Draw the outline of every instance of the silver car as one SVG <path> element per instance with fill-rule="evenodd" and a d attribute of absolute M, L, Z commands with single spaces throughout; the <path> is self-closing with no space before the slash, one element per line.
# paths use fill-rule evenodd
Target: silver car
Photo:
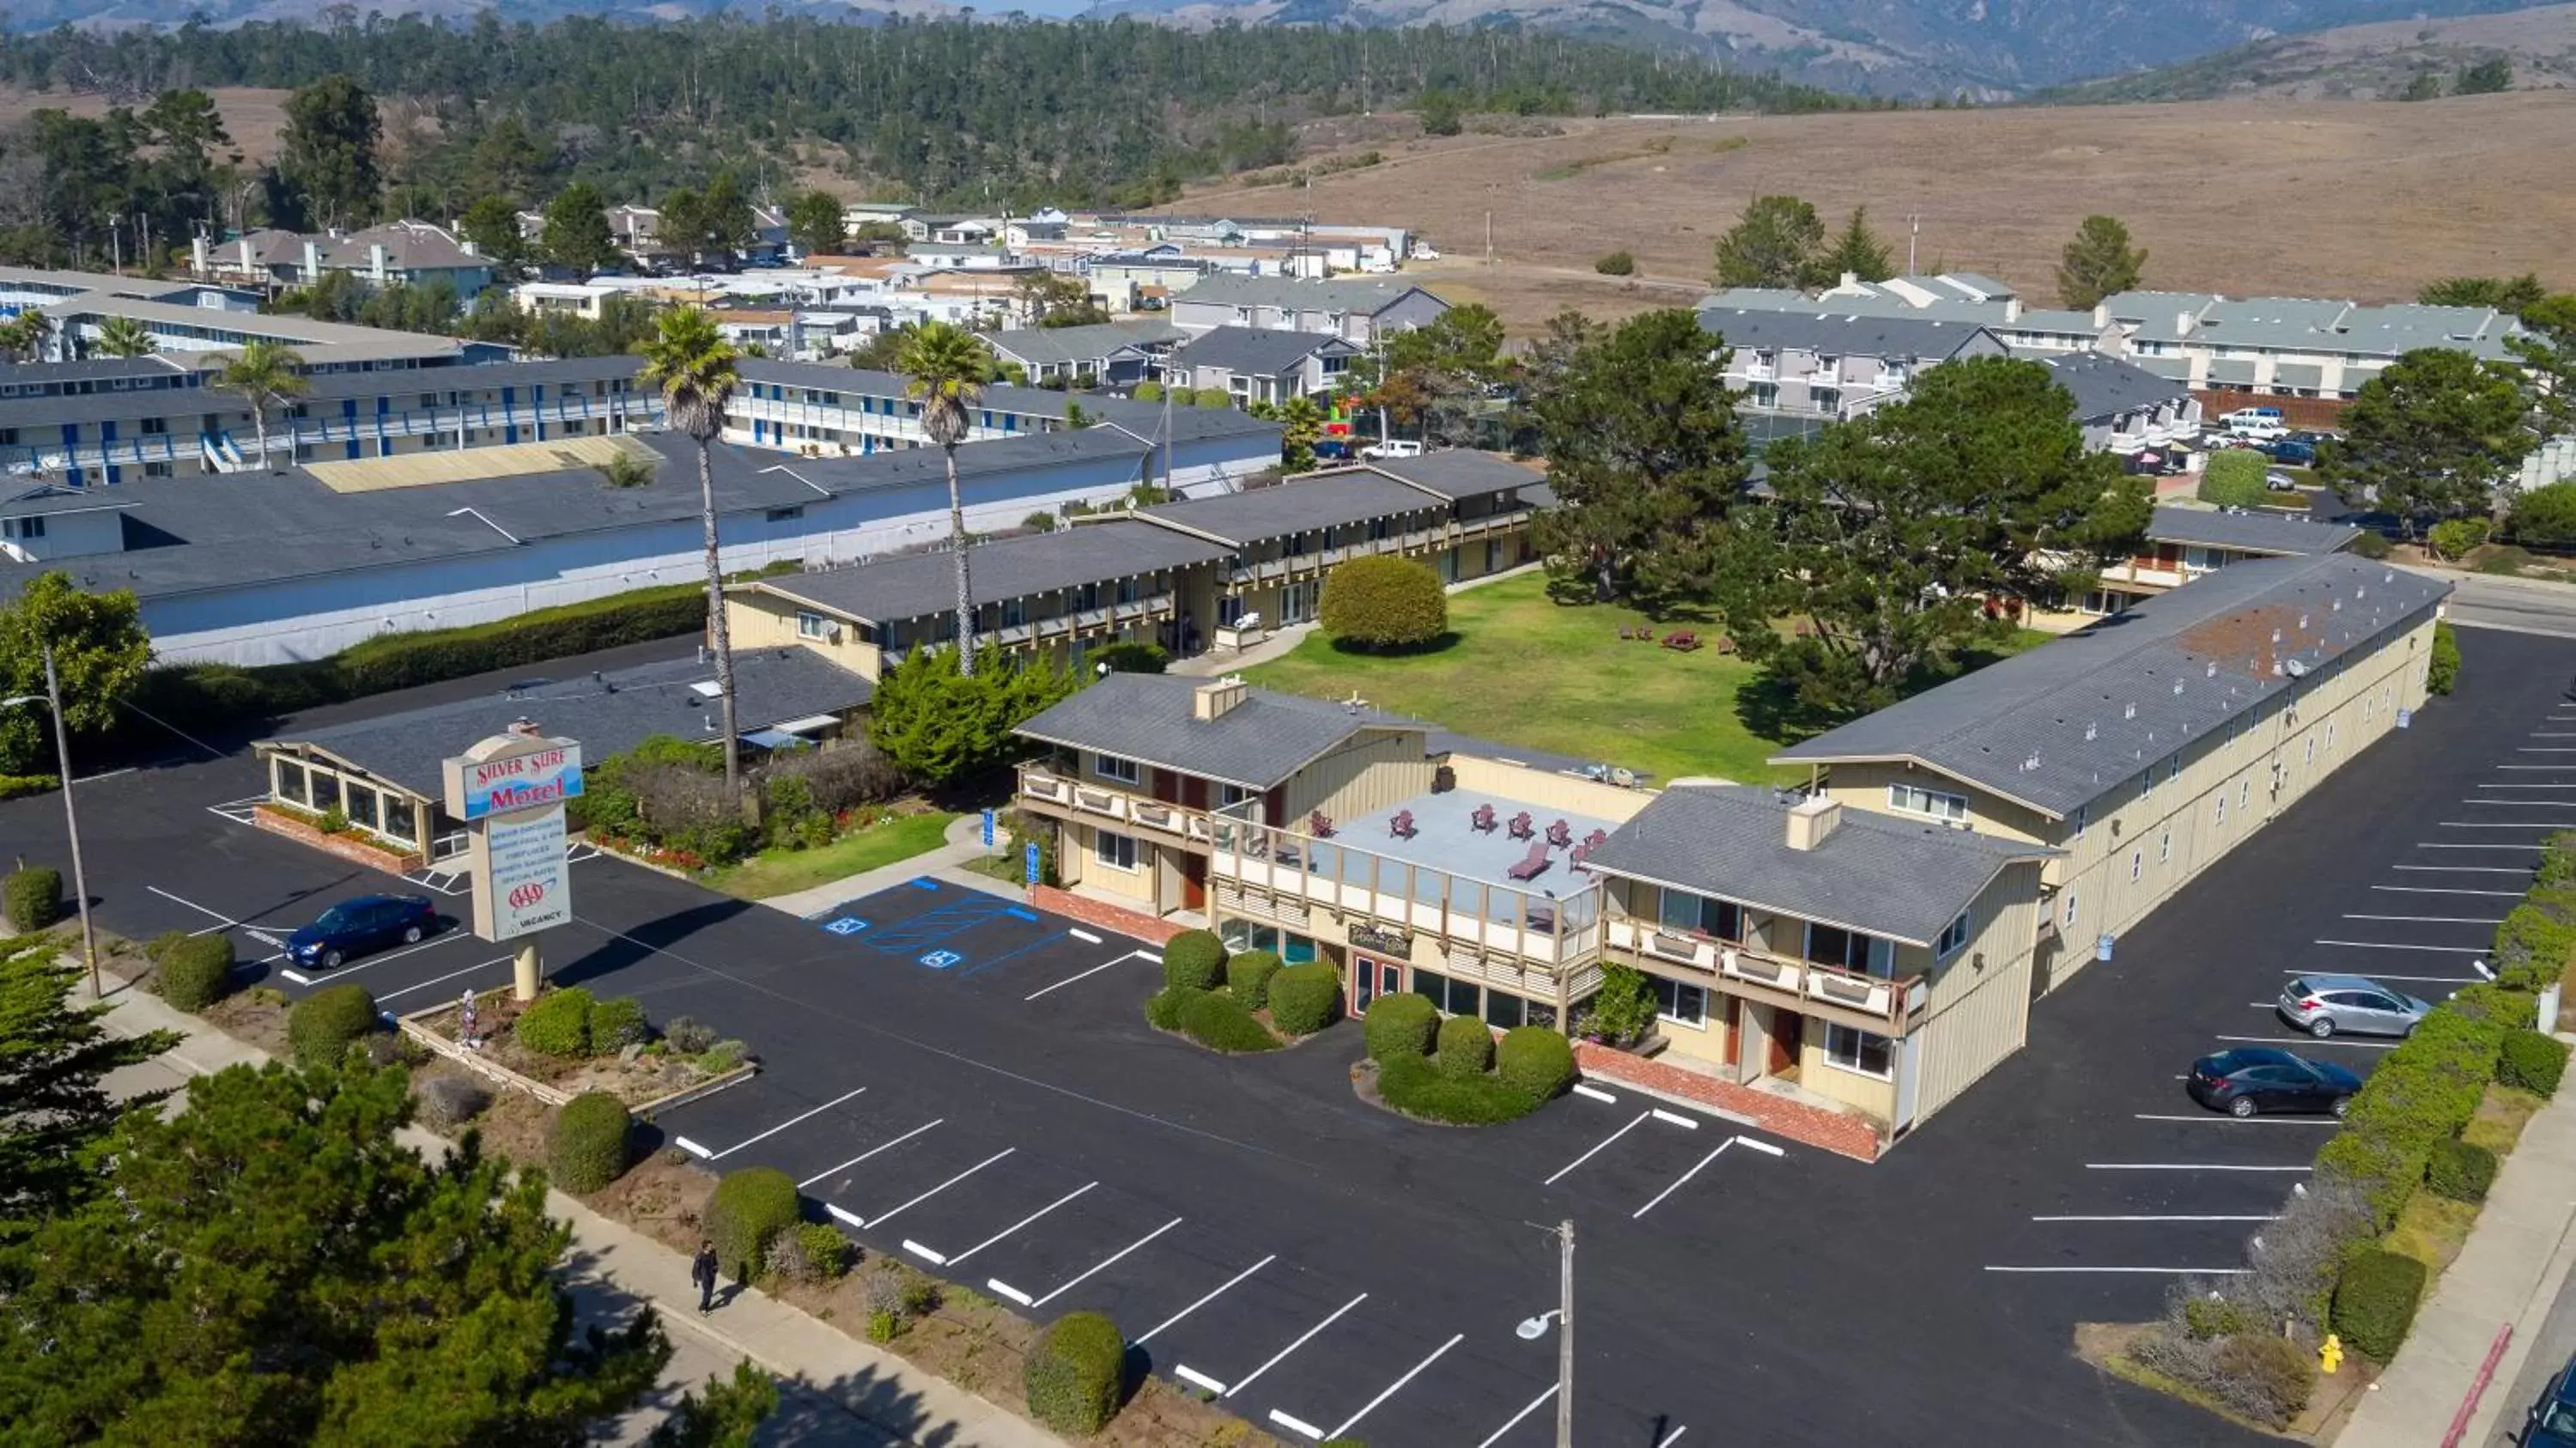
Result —
<path fill-rule="evenodd" d="M 2276 1010 L 2289 1024 L 2321 1040 L 2340 1032 L 2404 1037 L 2432 1008 L 2431 1004 L 2359 975 L 2306 975 L 2291 979 L 2276 1002 Z"/>

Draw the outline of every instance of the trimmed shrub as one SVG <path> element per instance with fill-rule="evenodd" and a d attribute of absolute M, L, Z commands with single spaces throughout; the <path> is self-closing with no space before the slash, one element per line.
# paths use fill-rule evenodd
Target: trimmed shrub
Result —
<path fill-rule="evenodd" d="M 2504 1032 L 2530 1028 L 2534 1023 L 2537 1002 L 2532 995 L 2504 989 L 2490 982 L 2481 982 L 2458 989 L 2444 1005 L 2470 1021 L 2489 1025 Z"/>
<path fill-rule="evenodd" d="M 1204 993 L 1180 987 L 1167 987 L 1147 999 L 1145 1013 L 1149 1025 L 1159 1030 L 1168 1031 L 1179 1031 L 1183 1011 L 1188 1001 Z"/>
<path fill-rule="evenodd" d="M 1572 1086 L 1577 1071 L 1570 1042 L 1550 1027 L 1527 1025 L 1507 1030 L 1495 1050 L 1495 1069 L 1497 1078 L 1539 1101 L 1551 1100 Z"/>
<path fill-rule="evenodd" d="M 817 1285 L 836 1280 L 847 1273 L 853 1246 L 836 1228 L 826 1224 L 801 1223 L 793 1229 L 781 1233 L 770 1243 L 768 1267 L 776 1275 L 790 1281 Z"/>
<path fill-rule="evenodd" d="M 1455 1078 L 1482 1076 L 1492 1068 L 1495 1048 L 1490 1030 L 1481 1019 L 1467 1016 L 1453 1016 L 1441 1022 L 1437 1032 L 1434 1059 L 1441 1074 Z"/>
<path fill-rule="evenodd" d="M 680 1054 L 693 1056 L 703 1053 L 714 1045 L 718 1038 L 714 1030 L 685 1015 L 672 1017 L 663 1028 L 663 1038 L 671 1050 Z"/>
<path fill-rule="evenodd" d="M 2262 505 L 2267 498 L 2266 476 L 2270 459 L 2250 449 L 2229 449 L 2211 453 L 2196 489 L 2196 495 L 2201 501 L 2224 507 L 2253 507 Z"/>
<path fill-rule="evenodd" d="M 604 1090 L 580 1093 L 560 1109 L 550 1127 L 547 1163 L 557 1185 L 570 1192 L 584 1194 L 600 1190 L 620 1177 L 630 1164 L 629 1143 L 632 1119 L 623 1101 Z"/>
<path fill-rule="evenodd" d="M 630 1045 L 640 1045 L 648 1039 L 649 1031 L 644 1010 L 640 1003 L 631 997 L 620 997 L 596 1002 L 589 1011 L 588 1035 L 591 1052 L 602 1055 L 613 1054 Z"/>
<path fill-rule="evenodd" d="M 1341 998 L 1340 980 L 1330 962 L 1316 961 L 1279 970 L 1269 981 L 1268 1000 L 1273 1026 L 1286 1034 L 1302 1037 L 1323 1029 L 1334 1021 Z"/>
<path fill-rule="evenodd" d="M 2498 1171 L 2497 1157 L 2491 1150 L 2463 1141 L 2454 1140 L 2437 1143 L 2427 1167 L 2426 1185 L 2437 1194 L 2450 1199 L 2473 1204 L 2483 1202 Z"/>
<path fill-rule="evenodd" d="M 1596 273 L 1609 276 L 1630 276 L 1636 271 L 1633 254 L 1625 250 L 1619 250 L 1605 255 L 1595 262 Z"/>
<path fill-rule="evenodd" d="M 51 774 L 34 774 L 22 775 L 0 774 L 0 802 L 55 790 L 60 784 L 59 777 Z"/>
<path fill-rule="evenodd" d="M 2427 544 L 2436 555 L 2447 560 L 2456 560 L 2488 541 L 2491 526 L 2484 518 L 2463 518 L 2447 520 L 2433 525 L 2427 532 Z"/>
<path fill-rule="evenodd" d="M 718 1041 L 697 1057 L 697 1064 L 702 1071 L 710 1075 L 719 1075 L 732 1070 L 741 1065 L 749 1054 L 747 1044 L 741 1041 L 728 1039 Z"/>
<path fill-rule="evenodd" d="M 2560 887 L 2576 885 L 2576 831 L 2558 831 L 2543 841 L 2542 858 L 2534 874 L 2534 887 Z"/>
<path fill-rule="evenodd" d="M 1048 1326 L 1032 1345 L 1024 1361 L 1024 1401 L 1032 1418 L 1057 1432 L 1078 1437 L 1094 1434 L 1109 1422 L 1120 1405 L 1125 1380 L 1126 1344 L 1123 1334 L 1106 1316 L 1092 1312 L 1073 1312 Z"/>
<path fill-rule="evenodd" d="M 2461 660 L 2453 625 L 2447 620 L 2436 621 L 2428 671 L 2428 691 L 2434 694 L 2449 695 L 2454 691 L 2461 664 Z"/>
<path fill-rule="evenodd" d="M 1215 410 L 1230 409 L 1233 405 L 1233 398 L 1224 388 L 1197 388 L 1191 397 L 1191 405 L 1200 409 Z"/>
<path fill-rule="evenodd" d="M 1096 668 L 1104 666 L 1111 672 L 1162 674 L 1166 672 L 1171 659 L 1169 652 L 1158 644 L 1139 640 L 1124 640 L 1089 651 L 1084 658 Z"/>
<path fill-rule="evenodd" d="M 436 1130 L 451 1130 L 462 1126 L 480 1115 L 490 1104 L 490 1094 L 476 1082 L 460 1076 L 440 1075 L 423 1082 L 416 1092 L 416 1114 L 422 1123 Z"/>
<path fill-rule="evenodd" d="M 0 887 L 0 911 L 5 911 L 8 925 L 17 933 L 31 933 L 49 928 L 61 917 L 62 880 L 59 872 L 51 867 L 31 866 L 12 871 Z"/>
<path fill-rule="evenodd" d="M 1280 1042 L 1239 1003 L 1228 996 L 1211 991 L 1188 994 L 1181 1004 L 1176 1018 L 1179 1029 L 1204 1047 L 1226 1054 L 1253 1053 L 1276 1049 Z"/>
<path fill-rule="evenodd" d="M 2532 1092 L 2545 1098 L 2555 1096 L 2571 1052 L 2568 1044 L 2538 1030 L 2517 1028 L 2505 1035 L 2500 1052 L 2497 1079 L 2502 1083 Z"/>
<path fill-rule="evenodd" d="M 1437 1009 L 1427 997 L 1410 992 L 1378 996 L 1370 1002 L 1364 1014 L 1364 1036 L 1369 1057 L 1382 1063 L 1396 1057 L 1424 1058 L 1431 1051 L 1440 1024 Z"/>
<path fill-rule="evenodd" d="M 2393 544 L 2385 535 L 2374 531 L 2365 530 L 2357 535 L 2348 550 L 2355 555 L 2369 560 L 2385 560 L 2393 551 Z"/>
<path fill-rule="evenodd" d="M 320 989 L 291 1007 L 287 1030 L 296 1064 L 308 1068 L 336 1066 L 346 1059 L 349 1046 L 375 1029 L 378 1023 L 377 1004 L 369 991 L 357 984 L 341 984 Z"/>
<path fill-rule="evenodd" d="M 234 947 L 227 935 L 183 936 L 156 953 L 156 980 L 163 999 L 175 1009 L 192 1012 L 201 1011 L 228 993 L 231 971 L 235 963 Z"/>
<path fill-rule="evenodd" d="M 1164 399 L 1165 385 L 1160 382 L 1148 380 L 1137 382 L 1131 389 L 1131 399 L 1141 402 L 1159 402 Z"/>
<path fill-rule="evenodd" d="M 1336 643 L 1367 649 L 1414 648 L 1438 640 L 1447 630 L 1446 594 L 1437 573 L 1427 565 L 1391 554 L 1354 559 L 1333 568 L 1326 577 L 1318 610 L 1322 626 Z"/>
<path fill-rule="evenodd" d="M 2527 903 L 2514 906 L 2496 929 L 2493 945 L 2493 961 L 2499 983 L 2512 990 L 2535 991 L 2560 977 L 2576 947 L 2576 928 L 2560 922 L 2541 907 Z"/>
<path fill-rule="evenodd" d="M 2213 1340 L 2249 1330 L 2255 1324 L 2242 1304 L 2221 1296 L 2209 1296 L 2194 1292 L 2183 1298 L 2182 1317 L 2187 1334 L 2194 1339 Z"/>
<path fill-rule="evenodd" d="M 2285 1427 L 2304 1410 L 2313 1391 L 2318 1368 L 2312 1356 L 2298 1344 L 2271 1332 L 2251 1331 L 2230 1335 L 2217 1349 L 2213 1366 L 2228 1385 L 2227 1401 L 2249 1415 L 2278 1428 Z"/>
<path fill-rule="evenodd" d="M 2514 501 L 2510 517 L 2510 531 L 2515 541 L 2525 544 L 2557 545 L 2576 542 L 2576 482 L 2560 482 L 2519 493 Z"/>
<path fill-rule="evenodd" d="M 766 1269 L 769 1243 L 800 1224 L 801 1210 L 794 1181 L 776 1168 L 754 1167 L 729 1172 L 719 1181 L 704 1215 L 705 1231 L 726 1270 L 745 1282 L 755 1279 Z"/>
<path fill-rule="evenodd" d="M 2348 1347 L 2382 1364 L 2390 1361 L 2410 1330 L 2428 1274 L 2423 1263 L 2411 1257 L 2373 1247 L 2356 1252 L 2345 1264 L 2332 1299 L 2332 1327 Z"/>
<path fill-rule="evenodd" d="M 1269 992 L 1272 979 L 1282 968 L 1282 961 L 1273 951 L 1248 951 L 1229 957 L 1225 967 L 1225 983 L 1230 994 L 1248 1010 L 1260 1010 L 1269 1004 Z"/>
<path fill-rule="evenodd" d="M 1376 1087 L 1387 1105 L 1408 1116 L 1455 1125 L 1488 1125 L 1516 1119 L 1534 1109 L 1539 1102 L 1491 1075 L 1452 1076 L 1439 1069 L 1430 1058 L 1400 1055 L 1380 1060 Z"/>
<path fill-rule="evenodd" d="M 519 1045 L 537 1054 L 564 1059 L 579 1059 L 591 1054 L 590 1019 L 595 1000 L 586 988 L 577 986 L 548 991 L 518 1016 L 513 1030 Z"/>
<path fill-rule="evenodd" d="M 1206 991 L 1225 983 L 1228 953 L 1224 943 L 1211 931 L 1191 930 L 1174 937 L 1163 949 L 1164 976 L 1167 987 Z"/>

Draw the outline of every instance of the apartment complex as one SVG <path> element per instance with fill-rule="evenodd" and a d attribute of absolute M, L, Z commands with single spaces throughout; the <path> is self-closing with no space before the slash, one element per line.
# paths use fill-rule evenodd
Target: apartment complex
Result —
<path fill-rule="evenodd" d="M 2335 553 L 2347 550 L 2362 531 L 2357 527 L 2296 516 L 2199 506 L 2162 505 L 2153 509 L 2144 545 L 2132 556 L 2102 568 L 2097 586 L 2080 597 L 2066 614 L 2032 618 L 2035 626 L 2051 626 L 2054 618 L 2072 625 L 2125 611 L 2139 601 L 2172 590 L 2223 567 L 2256 559 Z"/>
<path fill-rule="evenodd" d="M 2433 624 L 2448 586 L 2333 551 L 2247 560 L 2134 607 L 2121 622 L 2055 641 L 1785 751 L 1773 762 L 1810 771 L 1802 792 L 1689 780 L 1658 791 L 1619 786 L 1600 767 L 1458 738 L 1356 701 L 1333 703 L 1245 688 L 1240 682 L 1115 675 L 1028 722 L 1021 732 L 1046 751 L 1021 771 L 1018 802 L 1061 826 L 1057 872 L 1074 893 L 1141 914 L 1206 921 L 1235 943 L 1337 964 L 1355 1009 L 1391 990 L 1426 994 L 1448 1014 L 1572 1028 L 1610 963 L 1634 967 L 1654 982 L 1661 1060 L 1738 1087 L 1855 1115 L 1885 1140 L 1913 1129 L 2025 1041 L 2029 1005 L 2205 867 L 2422 702 Z"/>

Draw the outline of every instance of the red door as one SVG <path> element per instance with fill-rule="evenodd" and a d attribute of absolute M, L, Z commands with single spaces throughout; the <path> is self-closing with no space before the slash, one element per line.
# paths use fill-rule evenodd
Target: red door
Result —
<path fill-rule="evenodd" d="M 1767 1073 L 1775 1076 L 1787 1074 L 1797 1066 L 1799 1061 L 1798 1048 L 1803 1039 L 1803 1017 L 1795 1013 L 1775 1010 L 1768 1041 Z"/>

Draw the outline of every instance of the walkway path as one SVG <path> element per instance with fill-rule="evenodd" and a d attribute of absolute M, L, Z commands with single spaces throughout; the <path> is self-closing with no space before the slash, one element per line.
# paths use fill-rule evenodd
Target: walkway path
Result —
<path fill-rule="evenodd" d="M 982 843 L 981 813 L 968 813 L 950 822 L 941 846 L 876 869 L 801 890 L 765 898 L 757 902 L 804 918 L 815 916 L 832 907 L 936 872 L 944 876 L 958 873 L 958 867 L 987 853 Z M 1007 831 L 996 827 L 996 848 L 1006 852 L 1012 845 Z"/>
<path fill-rule="evenodd" d="M 2337 1448 L 2429 1448 L 2444 1443 L 2454 1415 L 2468 1395 L 2501 1327 L 2512 1325 L 2513 1336 L 2458 1443 L 2482 1446 L 2503 1426 L 2518 1426 L 2543 1381 L 2560 1363 L 2535 1361 L 2533 1350 L 2554 1302 L 2576 1265 L 2576 1086 L 2569 1086 L 2530 1119 L 2516 1148 L 2506 1159 L 2465 1246 L 2424 1303 L 2405 1343 L 2337 1440 Z"/>
<path fill-rule="evenodd" d="M 803 1448 L 896 1448 L 927 1443 L 979 1448 L 1064 1448 L 1061 1440 L 1007 1410 L 824 1324 L 754 1288 L 743 1288 L 708 1319 L 698 1318 L 686 1257 L 558 1192 L 549 1192 L 549 1212 L 573 1228 L 565 1281 L 583 1312 L 625 1317 L 641 1304 L 655 1307 L 670 1330 L 676 1352 L 654 1400 L 664 1406 L 745 1356 L 782 1379 L 781 1405 L 758 1439 L 763 1448 L 791 1443 Z M 117 1073 L 109 1084 L 122 1094 L 175 1086 L 236 1064 L 263 1065 L 267 1055 L 131 987 L 114 987 L 106 1027 L 126 1037 L 161 1028 L 180 1032 L 184 1041 L 161 1059 Z M 659 1417 L 648 1407 L 615 1424 L 612 1442 L 639 1442 Z M 426 1153 L 443 1152 L 445 1140 L 419 1128 L 406 1128 L 405 1141 Z"/>

